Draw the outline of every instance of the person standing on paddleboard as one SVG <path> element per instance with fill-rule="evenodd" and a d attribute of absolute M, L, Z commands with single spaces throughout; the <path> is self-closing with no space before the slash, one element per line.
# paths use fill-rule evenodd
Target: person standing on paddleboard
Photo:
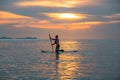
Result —
<path fill-rule="evenodd" d="M 51 40 L 54 40 L 54 43 L 51 45 L 56 45 L 55 51 L 58 55 L 59 53 L 60 47 L 58 35 L 57 36 L 56 34 L 55 39 L 50 37 Z"/>

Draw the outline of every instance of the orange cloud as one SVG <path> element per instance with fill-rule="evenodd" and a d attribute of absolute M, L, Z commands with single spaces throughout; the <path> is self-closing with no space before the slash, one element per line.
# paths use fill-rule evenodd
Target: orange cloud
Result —
<path fill-rule="evenodd" d="M 41 1 L 27 1 L 16 3 L 17 6 L 27 6 L 25 7 L 30 6 L 39 6 L 52 7 L 72 7 L 77 3 L 75 2 L 70 1 L 66 1 L 52 0 L 48 1 L 48 0 L 47 1 L 45 0 Z M 53 3 L 54 1 L 54 5 Z"/>
<path fill-rule="evenodd" d="M 17 20 L 13 19 L 15 20 L 0 20 L 0 24 L 6 24 L 15 23 L 24 22 L 24 20 Z"/>
<path fill-rule="evenodd" d="M 0 16 L 1 14 L 0 20 L 0 24 L 12 24 L 16 23 L 18 24 L 22 24 L 33 23 L 31 22 L 35 21 L 35 19 L 30 17 L 16 14 L 9 12 L 4 11 L 0 11 Z"/>
<path fill-rule="evenodd" d="M 47 20 L 41 20 L 37 22 L 41 24 L 47 24 L 51 22 Z"/>
<path fill-rule="evenodd" d="M 74 7 L 80 5 L 78 6 L 89 5 L 99 5 L 100 4 L 100 0 L 92 1 L 94 0 L 34 0 L 32 1 L 26 1 L 15 3 L 15 5 L 20 6 L 26 7 L 31 6 L 38 6 L 51 7 L 69 7 L 67 8 L 71 7 Z"/>
<path fill-rule="evenodd" d="M 18 15 L 13 13 L 4 11 L 0 11 L 0 15 L 1 15 L 0 19 L 12 19 L 10 18 L 15 19 L 20 18 L 18 19 L 22 18 L 21 19 L 23 18 L 26 19 L 30 18 L 30 17 Z"/>
<path fill-rule="evenodd" d="M 88 29 L 92 27 L 93 26 L 103 24 L 103 22 L 95 21 L 91 21 L 89 22 L 81 22 L 77 23 L 67 24 L 68 27 L 66 28 L 70 30 L 83 29 Z"/>
<path fill-rule="evenodd" d="M 36 28 L 43 28 L 56 29 L 61 29 L 70 30 L 83 29 L 88 29 L 92 27 L 93 26 L 103 24 L 102 22 L 92 21 L 91 22 L 87 22 L 73 23 L 69 24 L 71 23 L 60 23 L 56 24 L 50 23 L 46 24 L 36 23 L 32 23 L 30 25 L 30 23 L 26 25 L 28 26 Z M 17 27 L 22 26 L 24 25 L 16 25 Z"/>
<path fill-rule="evenodd" d="M 1 14 L 0 20 L 0 24 L 10 24 L 13 23 L 11 24 L 18 23 L 23 23 L 30 19 L 30 17 L 19 15 L 12 13 L 4 11 L 0 11 L 0 16 Z"/>

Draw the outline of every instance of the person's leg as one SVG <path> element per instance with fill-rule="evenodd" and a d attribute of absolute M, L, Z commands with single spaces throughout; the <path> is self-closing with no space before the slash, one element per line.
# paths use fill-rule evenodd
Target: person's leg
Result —
<path fill-rule="evenodd" d="M 58 44 L 56 47 L 56 60 L 59 60 L 59 50 L 60 46 Z"/>
<path fill-rule="evenodd" d="M 56 53 L 58 53 L 60 49 L 60 46 L 58 45 L 56 45 Z"/>

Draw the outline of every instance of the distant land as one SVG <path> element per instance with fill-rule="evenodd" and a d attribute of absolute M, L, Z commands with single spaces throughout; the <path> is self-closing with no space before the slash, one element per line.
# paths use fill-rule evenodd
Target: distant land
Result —
<path fill-rule="evenodd" d="M 0 37 L 0 39 L 14 39 L 11 37 Z"/>
<path fill-rule="evenodd" d="M 24 38 L 14 38 L 16 39 L 37 39 L 37 37 L 22 37 Z M 11 37 L 10 37 L 0 37 L 0 39 L 15 39 Z"/>
<path fill-rule="evenodd" d="M 18 39 L 38 39 L 35 37 L 24 37 L 22 38 L 15 38 Z"/>

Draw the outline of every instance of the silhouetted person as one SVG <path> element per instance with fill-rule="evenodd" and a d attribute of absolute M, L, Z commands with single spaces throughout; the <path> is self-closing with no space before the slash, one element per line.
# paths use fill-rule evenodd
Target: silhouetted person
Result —
<path fill-rule="evenodd" d="M 58 35 L 56 35 L 55 38 L 51 38 L 49 39 L 54 40 L 54 43 L 51 45 L 56 45 L 55 51 L 56 53 L 56 59 L 58 60 L 59 59 L 59 55 L 60 47 Z"/>
<path fill-rule="evenodd" d="M 49 39 L 54 40 L 54 43 L 51 45 L 56 45 L 55 52 L 58 53 L 60 48 L 59 39 L 57 34 L 55 37 L 56 38 L 51 38 Z"/>

